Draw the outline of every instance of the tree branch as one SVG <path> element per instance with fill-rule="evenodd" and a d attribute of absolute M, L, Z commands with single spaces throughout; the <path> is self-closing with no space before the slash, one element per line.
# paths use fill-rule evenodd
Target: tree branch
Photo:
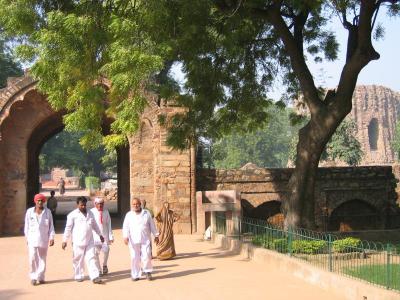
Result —
<path fill-rule="evenodd" d="M 305 61 L 303 53 L 303 46 L 299 47 L 300 39 L 302 42 L 302 33 L 297 32 L 297 37 L 293 36 L 283 19 L 280 10 L 280 3 L 276 3 L 265 9 L 252 8 L 252 10 L 254 15 L 264 18 L 271 23 L 281 39 L 290 58 L 292 67 L 300 83 L 301 89 L 304 95 L 304 99 L 309 109 L 312 117 L 320 111 L 324 104 L 320 98 L 311 73 Z M 307 16 L 302 16 L 300 20 L 304 22 L 303 27 L 306 21 L 303 18 Z M 303 30 L 299 26 L 296 31 Z M 301 26 L 301 23 L 297 24 Z"/>
<path fill-rule="evenodd" d="M 373 47 L 371 37 L 372 27 L 371 25 L 373 16 L 376 9 L 375 0 L 362 0 L 360 7 L 359 21 L 357 26 L 353 29 L 357 29 L 356 46 L 351 56 L 347 61 L 342 71 L 337 91 L 337 101 L 333 104 L 333 108 L 341 110 L 344 109 L 350 112 L 351 108 L 351 100 L 354 89 L 356 85 L 357 79 L 360 72 L 370 61 L 378 59 L 380 57 Z M 348 42 L 348 47 L 352 46 Z"/>

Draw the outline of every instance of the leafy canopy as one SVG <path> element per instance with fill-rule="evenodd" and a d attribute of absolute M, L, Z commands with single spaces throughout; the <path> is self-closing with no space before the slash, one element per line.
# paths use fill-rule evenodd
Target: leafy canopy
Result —
<path fill-rule="evenodd" d="M 185 0 L 99 0 L 95 1 L 83 0 L 0 0 L 0 25 L 4 27 L 6 34 L 20 44 L 17 52 L 23 58 L 34 62 L 30 73 L 39 80 L 38 87 L 44 92 L 55 109 L 66 109 L 68 113 L 64 119 L 67 130 L 85 132 L 80 142 L 88 148 L 104 143 L 109 148 L 125 142 L 125 136 L 135 131 L 139 127 L 138 118 L 145 106 L 144 91 L 149 90 L 156 91 L 162 97 L 168 97 L 188 108 L 188 113 L 174 116 L 170 123 L 172 127 L 168 139 L 169 144 L 182 148 L 189 143 L 196 142 L 200 136 L 216 138 L 233 131 L 247 132 L 262 127 L 269 118 L 268 109 L 274 102 L 266 96 L 276 83 L 284 83 L 286 91 L 278 105 L 282 105 L 299 96 L 299 71 L 295 75 L 292 59 L 281 38 L 287 33 L 292 35 L 300 61 L 314 60 L 318 62 L 337 59 L 338 44 L 332 31 L 327 29 L 330 18 L 339 15 L 344 23 L 351 14 L 358 11 L 360 1 L 350 0 L 330 1 L 326 0 L 312 1 L 289 0 L 281 1 L 248 0 L 244 1 L 210 0 L 189 1 Z M 177 86 L 168 72 L 175 62 L 180 62 L 187 79 L 181 93 L 177 94 Z M 102 138 L 101 126 L 104 116 L 115 120 L 111 126 L 111 136 Z M 271 12 L 277 9 L 285 24 L 279 27 Z M 389 12 L 395 16 L 399 11 L 397 1 L 392 1 Z M 383 34 L 381 29 L 376 31 L 376 37 Z"/>
<path fill-rule="evenodd" d="M 339 126 L 328 142 L 321 156 L 321 161 L 341 161 L 351 166 L 355 166 L 359 164 L 362 159 L 364 154 L 362 150 L 361 145 L 356 136 L 356 124 L 354 120 L 350 119 L 345 119 Z M 290 143 L 289 155 L 290 161 L 296 161 L 296 148 L 298 141 L 298 136 L 294 135 Z"/>
<path fill-rule="evenodd" d="M 218 169 L 232 169 L 241 167 L 246 163 L 251 162 L 261 167 L 286 167 L 289 159 L 289 148 L 291 139 L 297 134 L 298 126 L 291 126 L 289 118 L 290 111 L 285 109 L 273 108 L 270 110 L 271 117 L 266 125 L 252 133 L 245 133 L 243 134 L 235 132 L 223 137 L 215 142 L 211 146 L 211 150 L 213 165 Z"/>
<path fill-rule="evenodd" d="M 5 40 L 0 33 L 0 89 L 6 87 L 7 78 L 15 76 L 15 77 L 20 76 L 23 74 L 22 70 L 20 66 L 14 59 L 10 53 Z"/>
<path fill-rule="evenodd" d="M 111 145 L 124 143 L 124 136 L 133 132 L 138 128 L 138 117 L 145 107 L 144 89 L 156 90 L 163 96 L 175 96 L 175 100 L 189 108 L 188 114 L 175 116 L 168 142 L 177 147 L 182 147 L 202 136 L 218 137 L 234 129 L 247 131 L 259 128 L 268 118 L 267 108 L 273 102 L 265 96 L 276 80 L 280 80 L 288 86 L 286 99 L 298 91 L 298 85 L 283 46 L 274 29 L 261 18 L 256 17 L 251 8 L 263 7 L 268 4 L 255 0 L 240 3 L 244 8 L 239 10 L 228 1 L 216 1 L 154 0 L 140 1 L 116 0 L 112 1 L 0 0 L 0 22 L 8 35 L 20 43 L 17 52 L 21 58 L 34 62 L 30 72 L 38 80 L 38 88 L 48 95 L 48 100 L 55 109 L 65 109 L 69 112 L 64 119 L 67 131 L 84 131 L 81 143 L 88 148 L 103 143 Z M 318 62 L 324 58 L 331 60 L 336 58 L 337 46 L 333 33 L 323 28 L 331 15 L 325 11 L 327 1 L 285 1 L 284 13 L 290 14 L 300 10 L 304 6 L 309 6 L 311 17 L 307 18 L 304 33 L 305 51 Z M 183 93 L 175 94 L 176 86 L 168 75 L 168 68 L 176 61 L 181 62 L 187 78 Z M 113 135 L 103 140 L 101 133 L 101 126 L 104 115 L 115 120 L 111 127 Z"/>
<path fill-rule="evenodd" d="M 50 172 L 53 167 L 61 167 L 67 169 L 72 169 L 87 176 L 88 175 L 94 175 L 99 176 L 101 171 L 116 171 L 117 160 L 116 151 L 111 152 L 106 155 L 104 149 L 100 147 L 96 150 L 88 151 L 83 150 L 79 144 L 79 140 L 82 136 L 82 133 L 62 131 L 51 138 L 44 145 L 39 156 L 40 164 L 40 168 L 42 173 Z"/>
<path fill-rule="evenodd" d="M 67 109 L 67 113 L 64 118 L 67 131 L 84 132 L 80 144 L 89 149 L 104 143 L 109 144 L 111 148 L 125 142 L 125 136 L 138 128 L 138 118 L 145 106 L 144 90 L 148 87 L 151 75 L 161 69 L 163 50 L 149 38 L 143 20 L 142 3 L 129 1 L 64 1 L 0 0 L 0 22 L 4 27 L 7 34 L 20 44 L 17 48 L 18 55 L 25 60 L 34 62 L 29 72 L 38 82 L 38 88 L 48 96 L 48 100 L 55 110 Z M 103 141 L 102 132 L 102 124 L 104 116 L 115 120 L 111 126 L 112 135 Z"/>

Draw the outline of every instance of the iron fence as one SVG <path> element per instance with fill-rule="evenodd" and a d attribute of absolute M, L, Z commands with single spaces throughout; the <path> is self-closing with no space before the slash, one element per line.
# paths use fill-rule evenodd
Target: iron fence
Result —
<path fill-rule="evenodd" d="M 243 217 L 237 220 L 227 220 L 223 214 L 216 215 L 214 231 L 228 236 L 231 231 L 230 224 L 236 223 L 235 228 L 239 229 L 237 234 L 231 236 L 239 238 L 244 242 L 249 242 L 255 245 L 278 252 L 309 263 L 314 266 L 343 275 L 366 281 L 372 284 L 398 291 L 400 291 L 400 245 L 363 241 L 359 239 L 351 237 L 342 238 L 331 234 L 303 229 L 290 229 L 286 230 L 272 225 L 265 221 Z"/>

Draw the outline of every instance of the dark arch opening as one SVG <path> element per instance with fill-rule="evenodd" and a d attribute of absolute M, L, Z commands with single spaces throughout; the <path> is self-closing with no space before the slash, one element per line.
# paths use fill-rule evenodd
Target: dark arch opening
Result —
<path fill-rule="evenodd" d="M 377 149 L 377 145 L 379 134 L 379 126 L 378 121 L 376 118 L 372 118 L 368 126 L 368 134 L 370 149 L 372 151 L 376 151 Z"/>
<path fill-rule="evenodd" d="M 44 144 L 52 137 L 63 130 L 64 126 L 62 122 L 63 112 L 57 112 L 44 120 L 36 127 L 29 138 L 27 151 L 28 155 L 27 160 L 28 164 L 27 173 L 27 196 L 26 203 L 27 207 L 33 206 L 33 196 L 40 191 L 39 172 L 40 174 L 39 155 Z M 117 205 L 118 209 L 116 214 L 114 214 L 115 217 L 119 217 L 123 216 L 125 212 L 129 211 L 130 207 L 129 203 L 130 195 L 129 150 L 129 146 L 117 148 L 117 151 L 118 200 Z M 108 132 L 108 128 L 107 124 L 109 124 L 107 120 L 105 120 L 104 132 Z"/>
<path fill-rule="evenodd" d="M 256 207 L 252 207 L 249 201 L 242 199 L 242 208 L 245 216 L 252 218 L 263 220 L 275 225 L 280 226 L 283 224 L 283 219 L 284 219 L 283 215 L 281 211 L 281 202 L 276 200 L 265 202 Z"/>
<path fill-rule="evenodd" d="M 368 230 L 380 228 L 379 227 L 381 223 L 381 219 L 378 212 L 376 208 L 366 202 L 362 200 L 355 199 L 346 202 L 334 209 L 329 218 L 328 231 L 347 231 Z"/>

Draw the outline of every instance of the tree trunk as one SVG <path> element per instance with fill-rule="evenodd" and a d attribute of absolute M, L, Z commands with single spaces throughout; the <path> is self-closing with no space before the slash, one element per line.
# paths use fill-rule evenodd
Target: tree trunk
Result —
<path fill-rule="evenodd" d="M 322 119 L 316 120 L 312 120 L 304 127 L 299 132 L 299 141 L 297 147 L 297 154 L 295 168 L 288 183 L 289 193 L 289 197 L 283 204 L 283 212 L 285 215 L 285 228 L 307 228 L 311 229 L 315 228 L 315 197 L 314 193 L 315 183 L 320 158 L 325 146 L 336 129 L 340 125 L 341 120 L 348 114 L 342 111 L 343 118 L 339 120 L 331 120 L 331 122 L 323 122 Z"/>

